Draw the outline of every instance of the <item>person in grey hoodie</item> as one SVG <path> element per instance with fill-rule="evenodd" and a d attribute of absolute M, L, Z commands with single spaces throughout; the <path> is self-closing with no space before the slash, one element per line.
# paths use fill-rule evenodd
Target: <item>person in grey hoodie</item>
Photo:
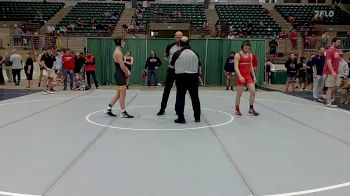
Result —
<path fill-rule="evenodd" d="M 13 81 L 17 87 L 20 83 L 21 77 L 21 71 L 23 68 L 23 61 L 22 57 L 18 54 L 17 53 L 15 49 L 13 51 L 12 49 L 12 54 L 10 58 L 11 65 L 12 67 Z"/>

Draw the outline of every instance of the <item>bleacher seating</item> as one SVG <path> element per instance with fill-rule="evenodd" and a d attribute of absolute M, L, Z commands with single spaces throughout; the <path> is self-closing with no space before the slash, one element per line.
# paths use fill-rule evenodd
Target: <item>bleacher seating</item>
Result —
<path fill-rule="evenodd" d="M 1 1 L 0 4 L 0 20 L 3 21 L 24 21 L 33 24 L 33 29 L 38 29 L 44 23 L 41 21 L 35 21 L 35 16 L 37 11 L 40 11 L 42 15 L 44 21 L 48 21 L 52 17 L 64 6 L 64 3 L 60 2 L 50 2 L 46 3 L 40 2 L 26 2 L 20 1 L 22 2 L 14 1 Z"/>
<path fill-rule="evenodd" d="M 350 14 L 338 8 L 334 9 L 331 6 L 327 5 L 276 5 L 275 8 L 287 21 L 289 16 L 293 16 L 295 18 L 296 22 L 295 26 L 301 26 L 305 24 L 305 23 L 309 23 L 310 25 L 311 20 L 315 14 L 315 11 L 326 11 L 329 15 L 330 11 L 334 11 L 334 16 L 332 17 L 324 17 L 323 21 L 317 23 L 319 24 L 334 25 L 346 25 L 350 24 Z"/>
<path fill-rule="evenodd" d="M 171 16 L 171 14 L 175 11 L 179 11 L 181 14 L 181 18 L 175 18 L 169 17 L 172 18 L 170 19 L 175 21 L 176 19 L 191 22 L 192 27 L 195 28 L 199 28 L 203 26 L 203 23 L 207 21 L 205 14 L 204 7 L 202 4 L 162 4 L 152 3 L 148 9 L 144 12 L 142 19 L 136 19 L 137 24 L 148 25 L 150 21 L 155 20 L 159 21 L 162 20 L 168 20 L 167 16 Z M 162 11 L 164 15 L 160 16 L 159 14 L 155 14 L 154 11 Z"/>
<path fill-rule="evenodd" d="M 57 30 L 62 26 L 67 27 L 70 23 L 74 23 L 79 17 L 84 23 L 83 27 L 75 27 L 73 31 L 69 31 L 66 33 L 75 34 L 87 34 L 94 35 L 98 33 L 110 34 L 115 27 L 125 7 L 125 4 L 115 3 L 101 3 L 79 2 L 59 23 L 56 27 Z M 111 13 L 116 13 L 114 20 L 110 17 L 106 17 L 105 14 L 107 11 L 111 11 Z M 92 28 L 92 24 L 90 22 L 93 17 L 95 17 L 96 21 L 95 23 L 97 27 L 96 30 Z M 108 29 L 110 25 L 113 29 Z M 102 28 L 98 29 L 99 25 Z"/>
<path fill-rule="evenodd" d="M 253 26 L 251 34 L 253 36 L 273 36 L 281 32 L 281 28 L 273 19 L 270 14 L 264 14 L 262 5 L 254 5 L 256 4 L 249 5 L 235 4 L 237 5 L 229 4 L 220 4 L 215 6 L 220 20 L 221 24 L 228 25 L 233 25 L 234 29 L 238 31 L 239 29 L 243 30 L 245 27 L 249 19 L 251 19 L 254 26 Z M 263 21 L 265 27 L 260 27 L 259 24 L 260 21 Z"/>

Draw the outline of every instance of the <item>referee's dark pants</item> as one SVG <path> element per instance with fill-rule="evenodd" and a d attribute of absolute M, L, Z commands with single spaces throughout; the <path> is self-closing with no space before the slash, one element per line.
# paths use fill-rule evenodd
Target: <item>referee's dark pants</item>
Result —
<path fill-rule="evenodd" d="M 192 103 L 192 107 L 194 112 L 194 116 L 195 120 L 200 120 L 201 111 L 200 107 L 200 103 L 198 93 L 198 74 L 189 74 L 186 73 L 182 74 L 176 74 L 176 85 L 177 89 L 176 98 L 175 110 L 177 115 L 179 119 L 184 119 L 184 114 L 185 100 L 186 92 L 188 91 L 190 95 Z"/>
<path fill-rule="evenodd" d="M 168 99 L 172 88 L 175 80 L 175 69 L 169 68 L 168 67 L 167 74 L 165 84 L 165 85 L 162 98 L 161 107 L 161 111 L 165 111 L 165 110 L 167 106 Z"/>

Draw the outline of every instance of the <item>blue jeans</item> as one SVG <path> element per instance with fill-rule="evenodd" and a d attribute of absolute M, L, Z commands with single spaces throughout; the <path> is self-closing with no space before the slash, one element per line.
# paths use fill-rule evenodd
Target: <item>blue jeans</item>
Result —
<path fill-rule="evenodd" d="M 73 86 L 74 78 L 74 74 L 73 70 L 71 70 L 63 69 L 64 83 L 64 88 L 66 91 L 67 87 L 67 78 L 68 80 L 67 76 L 69 75 L 70 81 L 70 87 L 72 90 Z"/>
<path fill-rule="evenodd" d="M 157 86 L 158 84 L 158 70 L 148 70 L 148 86 L 151 86 L 152 78 L 153 76 L 154 80 L 154 85 Z"/>

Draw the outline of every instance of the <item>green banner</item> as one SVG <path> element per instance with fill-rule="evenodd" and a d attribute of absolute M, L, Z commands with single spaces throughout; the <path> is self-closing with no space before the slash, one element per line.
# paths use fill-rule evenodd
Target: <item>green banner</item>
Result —
<path fill-rule="evenodd" d="M 225 61 L 232 51 L 238 52 L 243 40 L 233 39 L 235 40 L 225 39 L 190 39 L 191 48 L 199 54 L 202 65 L 202 76 L 206 85 L 225 85 L 225 79 L 223 71 Z M 174 41 L 171 39 L 126 39 L 126 45 L 123 52 L 131 51 L 132 55 L 134 58 L 134 64 L 132 68 L 132 72 L 131 83 L 136 84 L 144 84 L 144 81 L 142 77 L 142 72 L 144 69 L 145 62 L 151 51 L 152 50 L 156 51 L 157 56 L 162 60 L 162 65 L 159 74 L 159 78 L 161 82 L 165 80 L 168 62 L 164 57 L 164 53 L 167 45 Z M 114 84 L 115 82 L 113 76 L 115 69 L 112 55 L 115 48 L 115 45 L 112 38 L 88 38 L 87 43 L 87 49 L 91 51 L 96 58 L 96 69 L 98 80 L 103 83 L 106 82 Z M 251 44 L 252 53 L 256 54 L 259 62 L 257 73 L 257 79 L 259 85 L 263 84 L 265 56 L 266 52 L 266 40 L 250 40 Z"/>

